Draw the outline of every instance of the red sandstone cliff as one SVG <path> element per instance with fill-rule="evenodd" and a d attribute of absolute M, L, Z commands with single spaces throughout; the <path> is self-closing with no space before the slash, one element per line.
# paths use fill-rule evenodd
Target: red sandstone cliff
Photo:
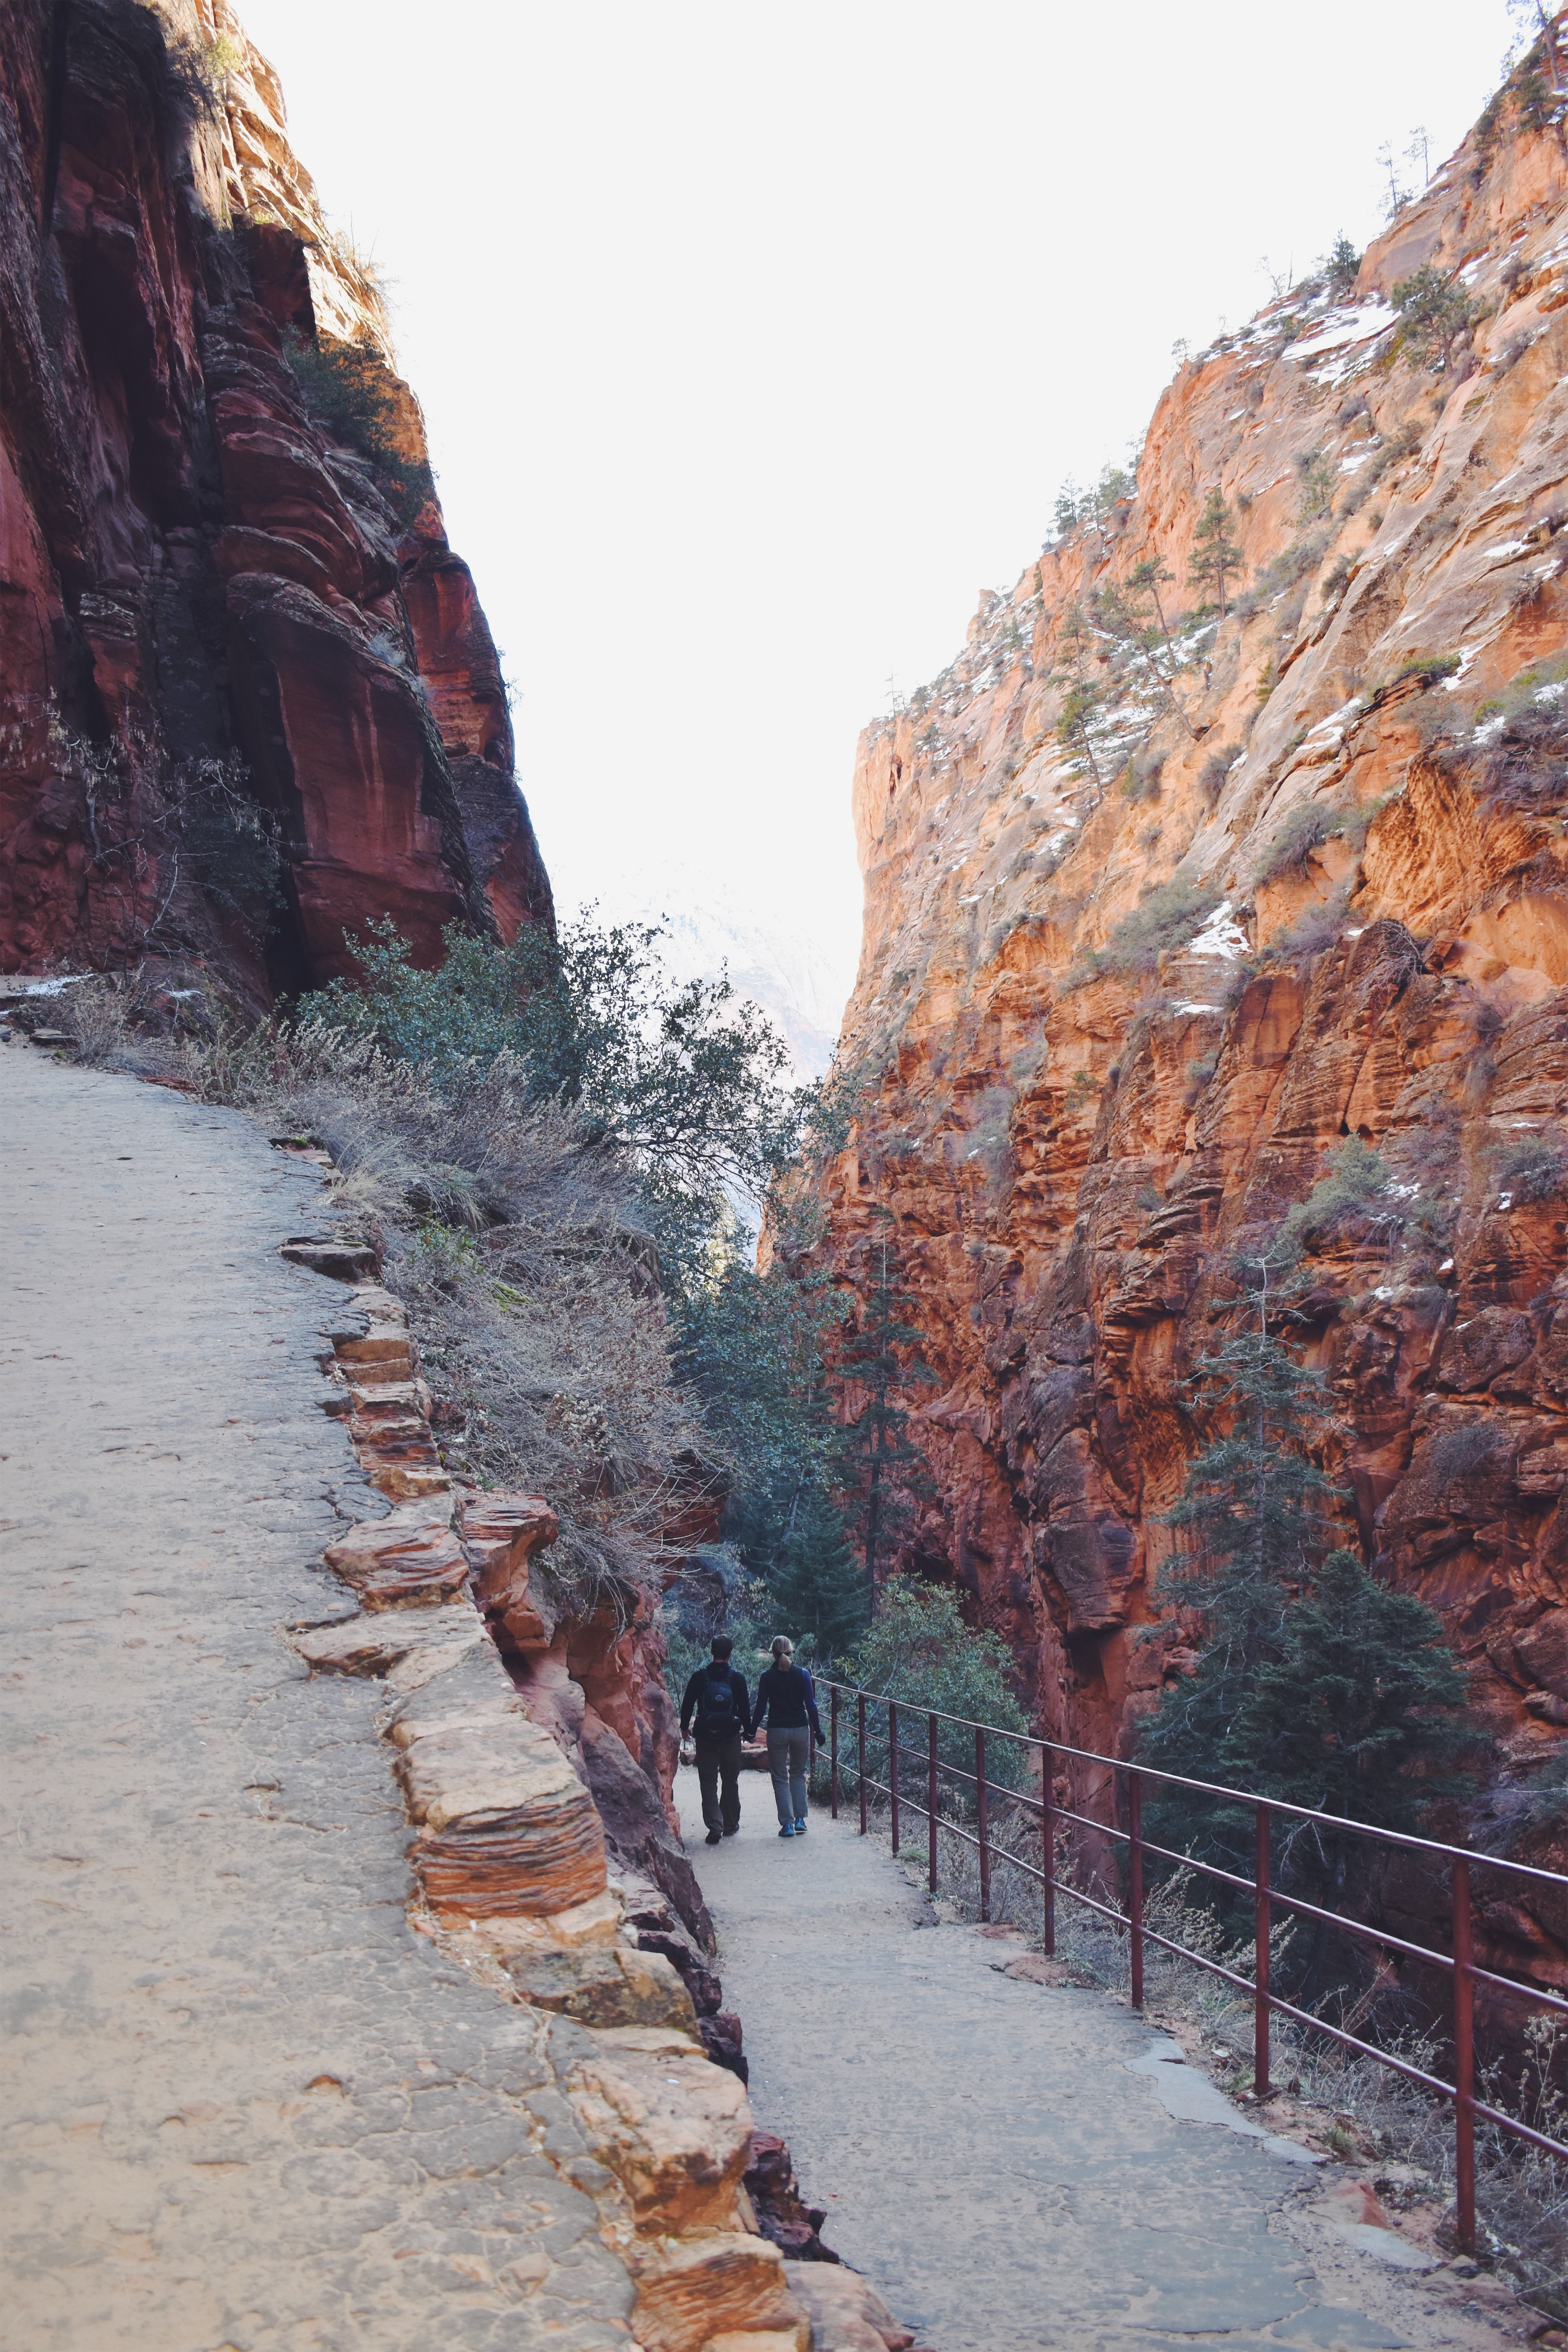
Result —
<path fill-rule="evenodd" d="M 1157 405 L 1132 496 L 1047 549 L 1009 595 L 985 596 L 952 668 L 861 740 L 854 793 L 866 901 L 864 950 L 842 1050 L 869 1086 L 861 1118 L 821 1181 L 830 1266 L 854 1306 L 884 1204 L 941 1389 L 909 1398 L 936 1486 L 905 1561 L 958 1583 L 1012 1644 L 1042 1722 L 1077 1743 L 1121 1750 L 1193 1633 L 1152 1588 L 1199 1428 L 1182 1381 L 1236 1305 L 1235 1253 L 1307 1195 L 1346 1134 L 1376 1146 L 1405 1191 L 1318 1237 L 1307 1346 L 1331 1378 L 1346 1537 L 1444 1615 L 1510 1767 L 1541 1759 L 1568 1726 L 1568 753 L 1563 687 L 1541 677 L 1568 648 L 1568 163 L 1559 131 L 1525 125 L 1510 98 L 1366 256 L 1348 299 L 1293 293 L 1182 369 Z M 1212 639 L 1181 637 L 1173 696 L 1098 628 L 1083 654 L 1100 783 L 1058 733 L 1076 667 L 1068 616 L 1150 558 L 1165 568 L 1167 611 L 1199 601 L 1187 582 L 1200 513 L 1215 486 L 1229 505 L 1245 566 Z M 1479 313 L 1438 371 L 1398 338 L 1390 289 L 1429 263 Z M 1494 1957 L 1568 1982 L 1568 1919 L 1494 1921 Z M 1448 1231 L 1435 1241 L 1396 1213 L 1418 1183 L 1443 1194 Z"/>
<path fill-rule="evenodd" d="M 428 476 L 418 404 L 393 372 L 386 319 L 372 277 L 325 227 L 310 179 L 289 149 L 278 81 L 222 0 L 16 0 L 0 25 L 0 971 L 64 960 L 114 967 L 148 954 L 208 954 L 256 997 L 343 970 L 342 932 L 389 913 L 427 961 L 452 919 L 502 932 L 551 912 L 549 887 L 513 775 L 512 737 L 495 650 L 467 567 L 447 545 L 437 500 L 406 494 Z M 401 483 L 313 417 L 285 348 L 309 354 L 317 340 L 369 346 L 372 376 L 403 466 Z M 226 895 L 221 850 L 253 802 L 281 850 L 285 909 L 267 943 Z M 191 811 L 207 813 L 206 858 L 192 845 Z"/>

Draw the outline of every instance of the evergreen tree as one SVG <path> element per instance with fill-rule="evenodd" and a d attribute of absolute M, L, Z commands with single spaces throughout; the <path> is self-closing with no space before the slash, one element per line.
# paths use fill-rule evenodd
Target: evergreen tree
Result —
<path fill-rule="evenodd" d="M 853 1638 L 866 1622 L 861 1575 L 846 1550 L 843 1518 L 831 1498 L 841 1444 L 824 1376 L 820 1343 L 833 1312 L 825 1283 L 794 1276 L 777 1264 L 760 1275 L 732 1248 L 714 1266 L 708 1280 L 675 1302 L 676 1370 L 701 1401 L 705 1426 L 722 1449 L 730 1487 L 721 1530 L 752 1576 L 760 1579 L 786 1631 L 818 1633 L 832 1649 Z"/>
<path fill-rule="evenodd" d="M 1331 298 L 1337 304 L 1344 304 L 1352 296 L 1363 257 L 1342 230 L 1327 257 L 1320 266 Z"/>
<path fill-rule="evenodd" d="M 869 1612 L 867 1578 L 849 1552 L 842 1514 L 826 1494 L 814 1487 L 800 1493 L 766 1577 L 767 1596 L 782 1630 L 791 1633 L 803 1662 L 838 1659 L 865 1631 Z"/>
<path fill-rule="evenodd" d="M 1468 1743 L 1461 1715 L 1467 1685 L 1435 1613 L 1418 1600 L 1379 1585 L 1352 1551 L 1331 1551 L 1313 1578 L 1310 1592 L 1289 1612 L 1278 1656 L 1261 1663 L 1232 1727 L 1231 1751 L 1249 1785 L 1338 1815 L 1395 1830 L 1412 1827 L 1419 1795 L 1432 1784 L 1411 1777 L 1411 1768 L 1444 1760 Z"/>
<path fill-rule="evenodd" d="M 1166 1585 L 1201 1611 L 1205 1633 L 1197 1669 L 1167 1690 L 1140 1740 L 1140 1758 L 1159 1769 L 1392 1827 L 1409 1821 L 1425 1785 L 1411 1769 L 1442 1759 L 1466 1741 L 1458 1713 L 1464 1686 L 1436 1618 L 1418 1601 L 1385 1591 L 1342 1549 L 1321 1562 L 1333 1483 L 1306 1453 L 1330 1411 L 1321 1375 L 1299 1362 L 1268 1327 L 1268 1274 L 1295 1253 L 1293 1239 L 1281 1234 L 1270 1255 L 1247 1269 L 1259 1280 L 1257 1325 L 1199 1361 L 1197 1376 L 1232 1426 L 1197 1456 L 1169 1522 L 1195 1538 L 1195 1550 L 1167 1571 Z M 1254 1824 L 1247 1809 L 1173 1791 L 1151 1802 L 1151 1833 L 1158 1842 L 1247 1874 Z M 1321 1893 L 1342 1893 L 1356 1840 L 1288 1832 L 1277 1853 L 1277 1884 L 1315 1885 Z"/>
<path fill-rule="evenodd" d="M 1071 755 L 1070 763 L 1075 772 L 1091 780 L 1097 801 L 1103 793 L 1107 781 L 1096 748 L 1095 733 L 1107 697 L 1100 674 L 1098 642 L 1094 629 L 1076 599 L 1064 614 L 1058 629 L 1058 642 L 1067 658 L 1051 675 L 1051 682 L 1066 688 L 1057 730 L 1058 740 Z"/>
<path fill-rule="evenodd" d="M 1205 597 L 1205 610 L 1216 611 L 1222 620 L 1227 610 L 1226 583 L 1231 577 L 1240 578 L 1243 552 L 1231 536 L 1231 513 L 1217 486 L 1212 488 L 1194 533 L 1194 547 L 1189 569 L 1189 584 L 1200 590 Z"/>
<path fill-rule="evenodd" d="M 846 1339 L 837 1357 L 838 1378 L 864 1388 L 868 1399 L 844 1438 L 842 1459 L 847 1520 L 860 1549 L 868 1585 L 874 1600 L 878 1571 L 889 1543 L 909 1518 L 910 1501 L 930 1486 L 922 1455 L 908 1436 L 909 1413 L 900 1400 L 912 1385 L 936 1384 L 937 1377 L 920 1357 L 921 1332 L 909 1318 L 915 1302 L 899 1286 L 889 1234 L 892 1213 L 878 1208 L 880 1229 L 873 1246 L 873 1279 L 858 1328 Z"/>
<path fill-rule="evenodd" d="M 1134 567 L 1126 579 L 1101 591 L 1095 599 L 1095 619 L 1101 630 L 1119 646 L 1128 673 L 1155 713 L 1174 715 L 1193 740 L 1198 740 L 1176 682 L 1187 664 L 1176 644 L 1172 621 L 1165 614 L 1161 591 L 1173 577 L 1156 559 L 1148 559 Z"/>

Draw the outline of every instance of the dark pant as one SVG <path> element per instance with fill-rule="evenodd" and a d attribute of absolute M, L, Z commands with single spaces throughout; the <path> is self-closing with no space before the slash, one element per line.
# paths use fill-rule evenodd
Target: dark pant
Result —
<path fill-rule="evenodd" d="M 741 1812 L 739 1774 L 742 1768 L 742 1738 L 738 1731 L 727 1739 L 714 1744 L 696 1743 L 695 1752 L 703 1820 L 708 1830 L 720 1828 L 731 1832 L 738 1829 Z"/>

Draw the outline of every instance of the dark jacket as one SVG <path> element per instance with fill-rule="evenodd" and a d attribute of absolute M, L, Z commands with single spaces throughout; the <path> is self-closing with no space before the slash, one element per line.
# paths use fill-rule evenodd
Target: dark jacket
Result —
<path fill-rule="evenodd" d="M 804 1669 L 795 1665 L 785 1668 L 772 1666 L 760 1676 L 754 1718 L 756 1728 L 791 1729 L 805 1727 L 808 1722 L 818 1743 L 823 1738 L 811 1675 Z"/>
<path fill-rule="evenodd" d="M 727 1672 L 735 1704 L 734 1730 L 742 1737 L 751 1738 L 753 1726 L 748 1689 L 745 1678 L 734 1668 L 722 1668 L 717 1661 L 710 1661 L 709 1664 L 691 1675 L 684 1693 L 680 1711 L 681 1735 L 687 1735 L 699 1706 L 703 1684 L 711 1676 L 716 1682 L 721 1673 Z"/>

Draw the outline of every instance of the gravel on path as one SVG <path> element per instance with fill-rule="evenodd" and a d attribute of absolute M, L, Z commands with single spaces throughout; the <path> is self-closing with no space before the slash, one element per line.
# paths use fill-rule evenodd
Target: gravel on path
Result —
<path fill-rule="evenodd" d="M 1094 1990 L 1016 1981 L 1000 1972 L 1024 1948 L 938 1918 L 883 1846 L 816 1808 L 805 1839 L 779 1839 L 767 1780 L 746 1778 L 742 1832 L 715 1848 L 688 1840 L 717 1929 L 726 2000 L 742 2015 L 757 2124 L 787 2139 L 806 2200 L 827 2212 L 822 2236 L 936 2352 L 1173 2352 L 1177 2346 L 1344 2347 L 1344 2352 L 1444 2345 L 1497 2348 L 1518 2338 L 1520 2324 L 1464 2305 L 1471 2290 L 1455 2278 L 1387 2268 L 1321 2216 L 1319 2171 L 1295 2145 L 1268 2138 L 1124 2003 Z M 700 1821 L 695 1788 L 681 1786 L 682 1818 Z"/>
<path fill-rule="evenodd" d="M 249 1120 L 125 1078 L 61 1066 L 21 1043 L 0 1046 L 0 1181 L 5 1246 L 0 1272 L 0 1532 L 4 1532 L 6 1827 L 0 1963 L 7 2043 L 3 2124 L 4 2342 L 20 2352 L 524 2352 L 628 2346 L 629 2278 L 598 2237 L 596 2209 L 550 2161 L 574 2143 L 533 2011 L 503 2006 L 409 1929 L 405 1814 L 375 1722 L 378 1685 L 306 1674 L 279 1628 L 346 1613 L 344 1592 L 313 1560 L 342 1523 L 376 1511 L 341 1427 L 321 1412 L 321 1327 L 340 1289 L 277 1258 L 278 1244 L 320 1219 L 317 1176 L 279 1156 Z"/>

